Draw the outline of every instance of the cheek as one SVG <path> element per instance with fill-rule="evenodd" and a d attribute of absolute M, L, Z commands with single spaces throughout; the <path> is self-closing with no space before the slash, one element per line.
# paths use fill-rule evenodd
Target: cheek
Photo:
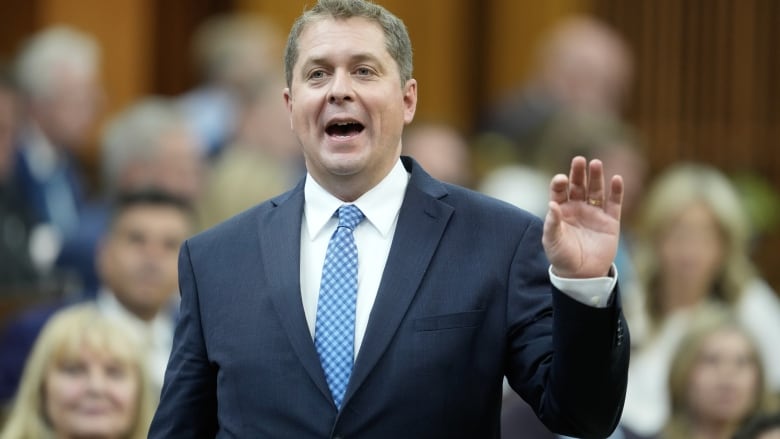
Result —
<path fill-rule="evenodd" d="M 139 383 L 134 380 L 130 380 L 117 383 L 115 383 L 111 393 L 124 418 L 128 421 L 134 419 L 139 404 L 140 394 Z"/>
<path fill-rule="evenodd" d="M 44 401 L 44 409 L 47 416 L 54 426 L 63 426 L 66 418 L 67 407 L 77 401 L 80 393 L 78 384 L 62 380 L 54 379 L 47 379 L 44 385 L 43 395 Z"/>
<path fill-rule="evenodd" d="M 710 393 L 717 384 L 717 378 L 715 372 L 704 368 L 700 368 L 691 372 L 688 385 L 688 400 L 690 405 L 699 407 L 700 406 L 705 405 Z"/>
<path fill-rule="evenodd" d="M 77 380 L 71 379 L 65 379 L 53 377 L 47 380 L 44 386 L 44 392 L 47 400 L 57 404 L 64 404 L 76 398 L 80 395 L 83 386 Z"/>
<path fill-rule="evenodd" d="M 748 395 L 755 395 L 759 393 L 760 382 L 758 369 L 755 367 L 747 367 L 736 374 L 735 380 L 739 389 L 740 389 Z"/>

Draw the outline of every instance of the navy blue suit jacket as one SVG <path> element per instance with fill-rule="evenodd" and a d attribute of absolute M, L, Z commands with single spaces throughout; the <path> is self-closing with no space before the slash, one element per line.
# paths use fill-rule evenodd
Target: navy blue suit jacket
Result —
<path fill-rule="evenodd" d="M 588 308 L 550 286 L 547 261 L 541 245 L 542 223 L 537 217 L 485 196 L 431 179 L 413 160 L 403 158 L 411 175 L 387 263 L 341 410 L 334 406 L 304 315 L 299 284 L 300 235 L 304 195 L 302 183 L 289 192 L 253 208 L 185 242 L 179 259 L 181 311 L 160 404 L 149 437 L 323 438 L 330 437 L 385 438 L 499 438 L 502 380 L 504 375 L 549 427 L 564 434 L 603 438 L 617 425 L 624 399 L 628 361 L 628 333 L 617 298 L 605 309 Z"/>

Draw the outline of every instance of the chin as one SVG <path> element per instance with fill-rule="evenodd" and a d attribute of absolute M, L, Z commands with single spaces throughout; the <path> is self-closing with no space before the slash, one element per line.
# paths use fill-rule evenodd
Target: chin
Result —
<path fill-rule="evenodd" d="M 359 173 L 365 166 L 365 161 L 363 157 L 357 154 L 351 153 L 353 154 L 331 154 L 323 160 L 324 167 L 330 174 L 344 176 L 349 176 Z"/>

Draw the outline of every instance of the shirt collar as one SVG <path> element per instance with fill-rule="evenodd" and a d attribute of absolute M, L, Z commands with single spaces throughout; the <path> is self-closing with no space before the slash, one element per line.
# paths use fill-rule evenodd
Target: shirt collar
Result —
<path fill-rule="evenodd" d="M 158 313 L 151 321 L 147 322 L 139 318 L 123 306 L 111 291 L 106 288 L 101 288 L 96 298 L 97 306 L 101 311 L 105 315 L 123 320 L 125 323 L 139 330 L 148 332 L 156 337 L 171 337 L 173 329 L 173 318 L 164 310 Z"/>
<path fill-rule="evenodd" d="M 375 186 L 357 199 L 354 203 L 364 214 L 368 222 L 374 226 L 381 235 L 385 237 L 389 234 L 399 212 L 410 176 L 399 159 L 388 175 Z M 345 203 L 326 191 L 323 187 L 319 185 L 311 175 L 307 173 L 304 190 L 305 201 L 304 206 L 304 220 L 312 241 L 322 231 L 337 209 Z"/>

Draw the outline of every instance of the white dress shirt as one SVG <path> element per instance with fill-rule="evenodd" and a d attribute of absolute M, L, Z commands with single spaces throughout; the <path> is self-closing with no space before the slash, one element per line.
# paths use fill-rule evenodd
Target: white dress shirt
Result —
<path fill-rule="evenodd" d="M 399 159 L 388 175 L 378 184 L 353 202 L 366 217 L 353 231 L 358 253 L 358 280 L 354 343 L 354 354 L 356 358 L 364 336 L 370 313 L 374 303 L 392 242 L 399 214 L 410 176 Z M 312 339 L 315 333 L 316 315 L 323 264 L 330 239 L 338 224 L 338 220 L 334 215 L 337 209 L 345 203 L 329 193 L 307 173 L 304 189 L 305 202 L 301 230 L 301 252 L 300 281 L 303 307 Z M 551 281 L 558 289 L 581 303 L 596 307 L 605 307 L 617 280 L 617 273 L 613 265 L 614 276 L 590 279 L 566 279 L 555 276 L 550 270 Z"/>
<path fill-rule="evenodd" d="M 97 307 L 102 314 L 120 321 L 132 331 L 132 336 L 138 337 L 138 341 L 145 352 L 147 369 L 150 380 L 157 390 L 161 390 L 165 372 L 172 347 L 174 327 L 173 319 L 166 311 L 160 312 L 152 321 L 144 321 L 125 308 L 110 291 L 102 289 L 97 296 L 96 303 Z"/>

